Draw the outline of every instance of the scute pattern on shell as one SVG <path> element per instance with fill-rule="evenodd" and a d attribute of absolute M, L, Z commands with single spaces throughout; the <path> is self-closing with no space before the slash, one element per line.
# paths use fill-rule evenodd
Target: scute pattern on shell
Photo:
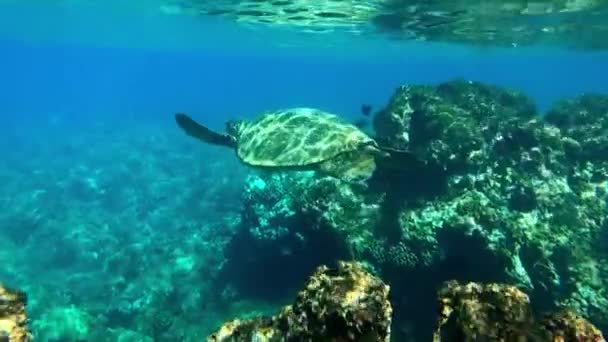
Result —
<path fill-rule="evenodd" d="M 342 153 L 356 150 L 363 143 L 374 143 L 372 139 L 355 126 L 344 121 L 337 116 L 317 109 L 300 107 L 265 113 L 258 119 L 243 126 L 237 139 L 237 154 L 245 163 L 256 166 L 275 167 L 292 167 L 305 166 L 319 163 L 335 157 Z"/>

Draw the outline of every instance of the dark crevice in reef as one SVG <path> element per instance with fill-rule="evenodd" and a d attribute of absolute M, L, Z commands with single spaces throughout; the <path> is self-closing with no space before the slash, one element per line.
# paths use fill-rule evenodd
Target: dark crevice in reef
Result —
<path fill-rule="evenodd" d="M 414 168 L 407 170 L 379 169 L 374 176 L 369 182 L 370 191 L 376 193 L 383 193 L 385 196 L 381 204 L 381 218 L 375 229 L 377 235 L 384 238 L 389 242 L 399 242 L 402 238 L 402 231 L 399 220 L 399 214 L 404 210 L 423 206 L 425 202 L 436 198 L 444 194 L 447 190 L 447 176 L 444 170 L 440 167 L 434 164 L 430 164 L 424 167 Z"/>
<path fill-rule="evenodd" d="M 486 248 L 486 241 L 480 236 L 463 234 L 463 229 L 446 229 L 439 233 L 438 238 L 439 243 L 442 247 L 441 260 L 430 267 L 416 267 L 408 270 L 392 265 L 388 265 L 383 269 L 382 277 L 391 287 L 391 303 L 394 308 L 394 322 L 402 322 L 401 328 L 394 326 L 393 335 L 395 341 L 424 341 L 431 340 L 431 334 L 436 323 L 437 307 L 428 303 L 433 303 L 442 284 L 449 280 L 456 280 L 460 282 L 509 282 L 502 272 L 508 265 L 509 260 L 496 255 Z"/>
<path fill-rule="evenodd" d="M 219 287 L 229 283 L 236 288 L 239 297 L 250 298 L 272 301 L 280 301 L 292 295 L 315 268 L 322 264 L 331 264 L 337 260 L 347 258 L 348 250 L 344 243 L 343 238 L 334 230 L 319 223 L 313 225 L 305 214 L 299 214 L 291 219 L 291 231 L 300 233 L 291 233 L 277 241 L 258 241 L 251 236 L 251 232 L 246 228 L 240 229 L 230 242 L 225 252 L 227 260 L 217 280 Z M 302 227 L 296 229 L 297 224 Z"/>

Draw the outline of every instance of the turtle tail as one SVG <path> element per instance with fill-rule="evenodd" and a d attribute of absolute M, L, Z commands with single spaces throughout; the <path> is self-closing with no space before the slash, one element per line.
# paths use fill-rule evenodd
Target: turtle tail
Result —
<path fill-rule="evenodd" d="M 184 130 L 186 134 L 202 141 L 210 144 L 226 146 L 232 148 L 236 147 L 236 143 L 234 137 L 230 136 L 230 135 L 218 133 L 198 123 L 187 115 L 182 113 L 178 113 L 174 115 L 176 123 Z"/>

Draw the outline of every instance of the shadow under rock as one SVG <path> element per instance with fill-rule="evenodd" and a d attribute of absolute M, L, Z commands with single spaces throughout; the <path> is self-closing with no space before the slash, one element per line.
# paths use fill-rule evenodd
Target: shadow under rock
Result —
<path fill-rule="evenodd" d="M 406 170 L 398 170 L 380 167 L 369 182 L 369 191 L 376 193 L 384 193 L 385 197 L 381 204 L 381 218 L 379 223 L 376 228 L 376 232 L 379 237 L 387 238 L 387 241 L 396 243 L 401 240 L 402 236 L 401 226 L 399 220 L 400 213 L 407 208 L 415 208 L 421 206 L 427 201 L 447 192 L 447 176 L 445 172 L 441 167 L 434 165 L 429 165 L 423 168 L 418 168 Z"/>
<path fill-rule="evenodd" d="M 443 282 L 448 280 L 492 282 L 500 281 L 504 275 L 499 271 L 505 269 L 508 262 L 487 249 L 487 242 L 479 236 L 465 234 L 466 229 L 453 229 L 446 227 L 438 233 L 437 238 L 441 257 L 430 265 L 422 265 L 406 270 L 402 267 L 385 265 L 382 270 L 383 278 L 391 287 L 391 300 L 394 310 L 393 339 L 398 341 L 429 340 L 436 323 L 436 295 Z M 396 244 L 403 240 L 400 215 L 404 210 L 420 208 L 430 201 L 447 194 L 448 176 L 442 167 L 431 165 L 421 169 L 402 171 L 381 169 L 370 182 L 370 190 L 386 194 L 381 207 L 382 218 L 376 228 L 377 236 L 384 239 L 388 246 Z"/>
<path fill-rule="evenodd" d="M 437 316 L 437 293 L 445 281 L 456 280 L 463 282 L 479 282 L 483 283 L 506 282 L 503 271 L 509 262 L 506 258 L 497 257 L 495 253 L 487 249 L 487 242 L 480 236 L 466 234 L 463 229 L 445 228 L 437 235 L 438 243 L 441 247 L 441 259 L 429 266 L 420 266 L 404 272 L 403 268 L 396 267 L 385 269 L 383 273 L 383 278 L 391 287 L 391 301 L 394 310 L 393 323 L 393 339 L 397 341 L 427 341 L 432 339 L 431 335 L 435 327 Z"/>
<path fill-rule="evenodd" d="M 249 298 L 274 302 L 282 302 L 288 298 L 292 298 L 316 267 L 322 264 L 332 264 L 337 260 L 348 258 L 349 252 L 344 240 L 335 230 L 309 217 L 305 213 L 300 213 L 293 218 L 288 235 L 275 240 L 262 240 L 254 238 L 248 227 L 242 226 L 226 248 L 225 253 L 227 261 L 223 266 L 214 285 L 216 293 L 220 293 L 225 289 L 232 287 L 236 290 L 235 299 L 245 299 Z"/>

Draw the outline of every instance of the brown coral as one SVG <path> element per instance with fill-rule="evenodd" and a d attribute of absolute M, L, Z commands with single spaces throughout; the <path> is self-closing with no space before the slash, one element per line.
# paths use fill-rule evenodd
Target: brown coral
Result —
<path fill-rule="evenodd" d="M 598 342 L 605 341 L 600 331 L 594 326 L 583 318 L 568 310 L 564 310 L 554 314 L 547 315 L 544 319 L 537 321 L 533 317 L 528 296 L 514 286 L 502 284 L 483 284 L 473 283 L 461 284 L 455 281 L 447 281 L 439 292 L 439 316 L 438 325 L 433 337 L 433 342 L 448 341 L 546 341 L 558 342 L 573 341 Z"/>
<path fill-rule="evenodd" d="M 244 321 L 236 320 L 227 323 L 208 337 L 208 341 L 281 341 L 285 340 L 312 341 L 371 341 L 386 342 L 390 341 L 390 328 L 392 313 L 392 308 L 388 300 L 389 287 L 378 278 L 365 271 L 359 263 L 347 262 L 339 262 L 338 267 L 334 269 L 323 266 L 318 267 L 298 295 L 293 305 L 284 307 L 279 314 L 268 318 L 258 318 Z"/>
<path fill-rule="evenodd" d="M 540 328 L 544 331 L 544 335 L 548 337 L 547 341 L 557 342 L 574 341 L 597 342 L 605 341 L 600 331 L 592 324 L 572 311 L 564 310 L 550 315 L 540 322 Z"/>
<path fill-rule="evenodd" d="M 463 337 L 467 341 L 477 340 L 482 337 L 486 339 L 495 340 L 517 336 L 518 331 L 512 330 L 521 327 L 531 321 L 528 296 L 513 286 L 494 284 L 485 284 L 469 283 L 462 285 L 455 281 L 449 281 L 439 290 L 439 307 L 440 311 L 439 324 L 434 336 L 434 342 L 442 341 L 442 333 L 448 336 L 446 340 L 450 341 L 455 340 L 456 336 Z M 454 325 L 446 325 L 453 314 L 455 315 Z"/>
<path fill-rule="evenodd" d="M 23 342 L 31 340 L 31 335 L 27 329 L 27 319 L 25 311 L 26 299 L 25 293 L 18 291 L 8 289 L 0 284 L 0 337 L 4 337 L 8 336 L 10 342 Z"/>

